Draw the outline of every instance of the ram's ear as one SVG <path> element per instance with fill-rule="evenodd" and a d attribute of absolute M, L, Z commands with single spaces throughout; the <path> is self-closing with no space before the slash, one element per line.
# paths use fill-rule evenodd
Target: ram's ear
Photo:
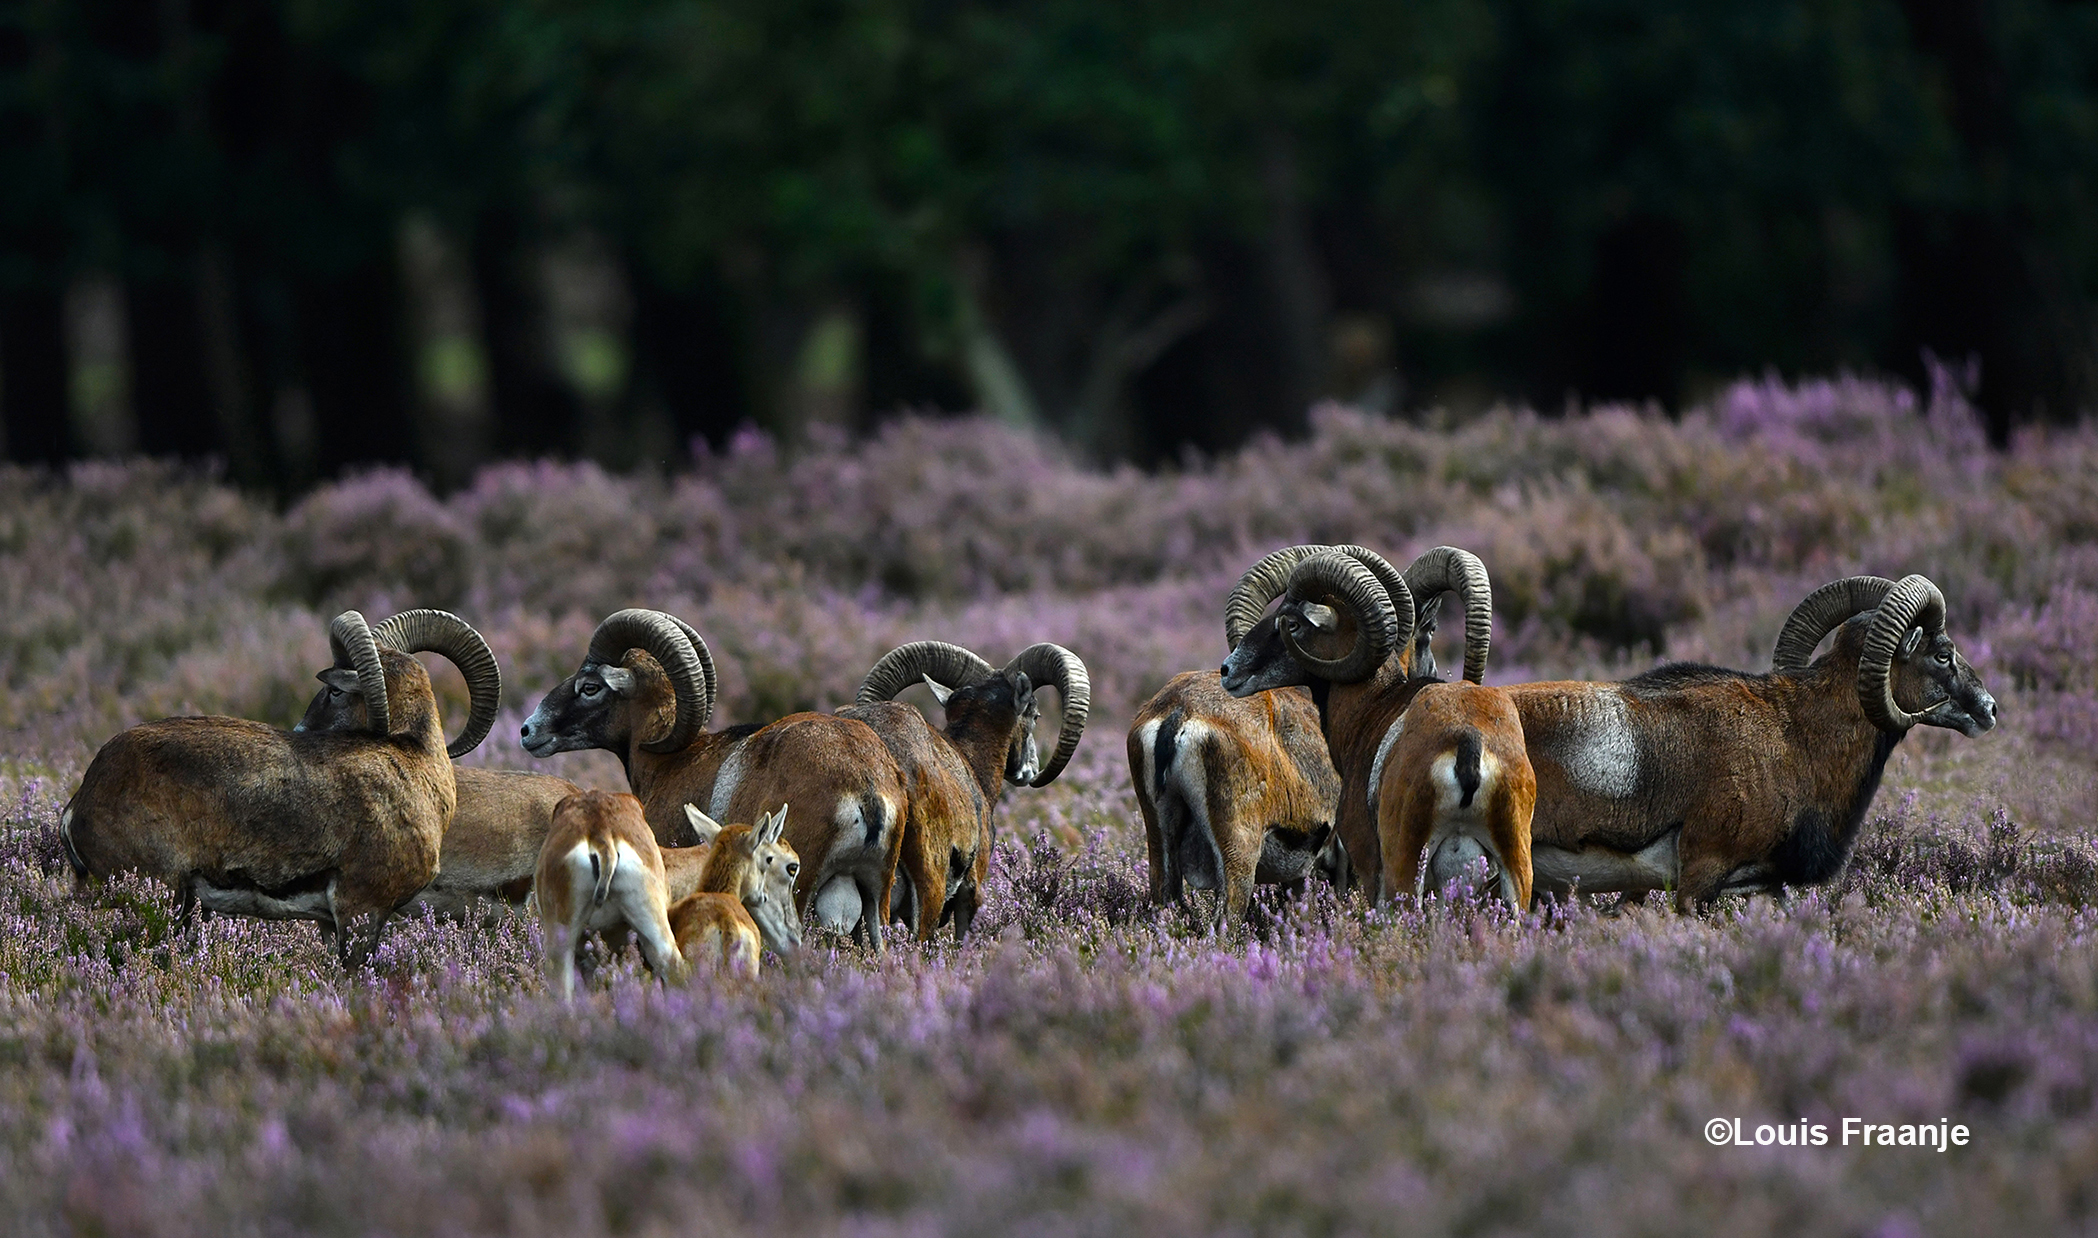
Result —
<path fill-rule="evenodd" d="M 693 804 L 689 803 L 683 806 L 686 817 L 699 839 L 700 845 L 710 845 L 722 830 L 723 826 Z"/>
<path fill-rule="evenodd" d="M 1910 628 L 1903 641 L 1899 653 L 1901 658 L 1906 660 L 1912 657 L 1920 644 L 1924 635 L 1923 628 L 1919 625 Z"/>
<path fill-rule="evenodd" d="M 599 674 L 608 690 L 616 694 L 624 695 L 632 693 L 635 681 L 632 672 L 623 667 L 607 665 L 599 668 Z"/>
<path fill-rule="evenodd" d="M 942 685 L 927 675 L 923 675 L 924 681 L 932 692 L 939 704 L 944 708 L 954 689 Z"/>

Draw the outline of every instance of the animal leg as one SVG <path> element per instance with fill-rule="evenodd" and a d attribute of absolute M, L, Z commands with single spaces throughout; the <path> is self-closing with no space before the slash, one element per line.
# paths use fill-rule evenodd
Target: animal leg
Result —
<path fill-rule="evenodd" d="M 956 938 L 958 942 L 967 938 L 978 906 L 977 890 L 971 885 L 958 892 L 955 899 L 949 905 L 955 929 Z"/>
<path fill-rule="evenodd" d="M 1676 904 L 1679 911 L 1690 912 L 1715 900 L 1721 892 L 1726 877 L 1733 867 L 1730 861 L 1725 858 L 1707 854 L 1694 856 L 1681 866 L 1680 883 L 1676 892 Z"/>
<path fill-rule="evenodd" d="M 869 876 L 855 875 L 853 879 L 861 899 L 861 916 L 854 932 L 855 940 L 859 939 L 862 931 L 876 958 L 884 957 L 884 946 L 882 938 L 880 909 L 887 905 L 877 882 Z"/>
<path fill-rule="evenodd" d="M 340 931 L 340 943 L 344 965 L 360 967 L 371 965 L 390 917 L 386 911 L 371 910 L 354 913 Z"/>
<path fill-rule="evenodd" d="M 542 922 L 543 946 L 543 972 L 548 988 L 564 1002 L 573 1002 L 576 977 L 577 934 L 567 925 L 551 920 Z"/>
<path fill-rule="evenodd" d="M 1433 831 L 1435 808 L 1435 790 L 1417 785 L 1391 797 L 1388 809 L 1386 794 L 1380 794 L 1377 806 L 1381 858 L 1379 901 L 1409 894 L 1418 897 L 1424 894 L 1422 855 Z"/>
<path fill-rule="evenodd" d="M 1254 893 L 1257 848 L 1252 855 L 1234 854 L 1220 857 L 1223 881 L 1210 928 L 1213 935 L 1231 931 L 1244 922 Z"/>
<path fill-rule="evenodd" d="M 913 853 L 906 858 L 907 879 L 913 890 L 914 916 L 910 924 L 914 939 L 921 941 L 930 940 L 940 922 L 946 903 L 946 866 L 934 863 L 934 857 Z"/>
<path fill-rule="evenodd" d="M 662 908 L 657 906 L 653 920 L 645 916 L 637 934 L 644 962 L 660 983 L 682 983 L 688 977 L 684 958 L 677 948 Z"/>

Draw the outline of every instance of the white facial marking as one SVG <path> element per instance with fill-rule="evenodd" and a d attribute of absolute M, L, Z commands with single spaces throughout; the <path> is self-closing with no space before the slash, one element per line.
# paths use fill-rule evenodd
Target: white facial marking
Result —
<path fill-rule="evenodd" d="M 1626 702 L 1616 690 L 1602 690 L 1575 705 L 1569 734 L 1555 753 L 1572 785 L 1581 790 L 1610 799 L 1626 799 L 1639 789 L 1640 773 L 1637 745 Z"/>

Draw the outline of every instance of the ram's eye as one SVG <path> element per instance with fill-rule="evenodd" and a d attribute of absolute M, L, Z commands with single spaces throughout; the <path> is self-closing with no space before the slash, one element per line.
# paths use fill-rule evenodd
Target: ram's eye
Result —
<path fill-rule="evenodd" d="M 340 688 L 330 686 L 329 691 L 330 699 L 341 699 L 346 693 Z"/>
<path fill-rule="evenodd" d="M 1937 662 L 1942 665 L 1949 665 L 1951 661 L 1951 656 L 1949 652 L 1945 651 L 1940 651 L 1936 656 Z"/>
<path fill-rule="evenodd" d="M 595 682 L 586 682 L 579 687 L 579 694 L 585 697 L 594 697 L 602 692 L 602 685 Z"/>

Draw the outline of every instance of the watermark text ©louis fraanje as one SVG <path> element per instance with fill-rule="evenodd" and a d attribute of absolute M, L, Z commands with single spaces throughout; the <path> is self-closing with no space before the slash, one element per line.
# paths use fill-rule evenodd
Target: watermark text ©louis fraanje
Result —
<path fill-rule="evenodd" d="M 1705 1138 L 1715 1146 L 1754 1147 L 1758 1146 L 1855 1147 L 1859 1146 L 1924 1148 L 1941 1152 L 1969 1145 L 1971 1134 L 1968 1126 L 1946 1122 L 1915 1124 L 1878 1123 L 1847 1116 L 1833 1132 L 1827 1124 L 1798 1122 L 1779 1125 L 1763 1124 L 1747 1129 L 1740 1118 L 1713 1118 L 1704 1125 Z"/>

